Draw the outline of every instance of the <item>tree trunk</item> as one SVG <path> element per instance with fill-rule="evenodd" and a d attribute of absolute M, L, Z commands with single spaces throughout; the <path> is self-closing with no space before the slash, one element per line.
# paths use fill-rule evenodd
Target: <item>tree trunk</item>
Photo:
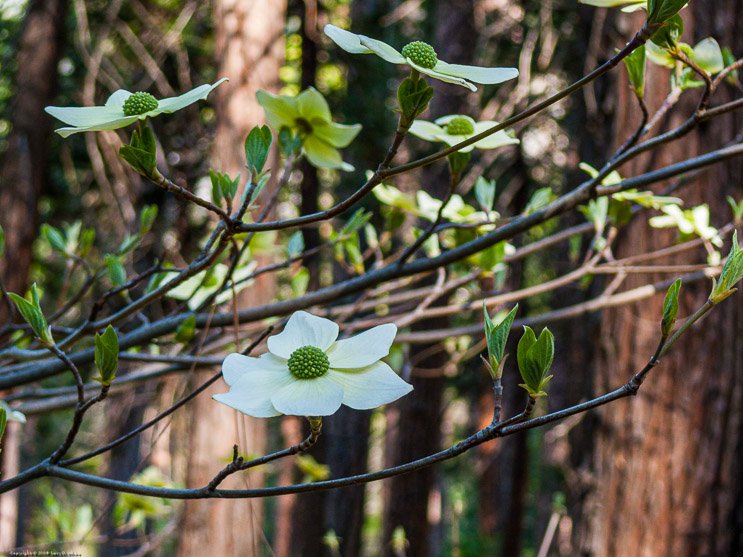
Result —
<path fill-rule="evenodd" d="M 37 201 L 43 190 L 47 173 L 52 120 L 44 112 L 44 107 L 53 103 L 57 88 L 57 65 L 64 47 L 67 0 L 35 1 L 29 3 L 18 48 L 16 88 L 8 146 L 0 163 L 0 223 L 5 233 L 5 250 L 0 262 L 0 279 L 7 290 L 21 294 L 25 293 L 32 256 L 32 245 L 38 231 Z M 17 509 L 18 492 L 14 491 L 0 496 L 0 552 L 16 546 Z M 23 434 L 15 424 L 9 424 L 0 458 L 1 477 L 9 477 L 18 472 L 19 440 Z M 0 306 L 0 324 L 8 317 L 7 307 L 3 302 Z"/>
<path fill-rule="evenodd" d="M 448 359 L 448 353 L 441 351 L 415 364 L 422 369 L 439 371 L 433 376 L 412 374 L 413 394 L 399 402 L 399 411 L 394 414 L 395 427 L 389 428 L 395 436 L 390 466 L 424 457 L 440 449 L 441 402 L 446 381 L 442 370 Z M 436 555 L 440 549 L 431 543 L 433 526 L 429 520 L 429 499 L 435 484 L 438 467 L 432 466 L 408 475 L 392 478 L 388 484 L 384 530 L 385 555 L 394 556 L 394 549 L 389 542 L 396 527 L 403 527 L 409 544 L 407 552 L 408 557 Z M 443 59 L 455 63 L 471 63 L 474 47 L 474 6 L 472 0 L 438 0 L 429 16 L 435 23 L 435 41 L 438 55 Z M 436 92 L 428 112 L 423 115 L 424 119 L 431 120 L 448 114 L 465 112 L 465 89 L 446 85 L 429 78 L 427 83 L 434 86 Z M 425 190 L 436 198 L 443 199 L 449 187 L 449 174 L 442 163 L 424 169 L 426 178 L 421 181 Z M 442 328 L 447 326 L 447 319 L 425 321 L 424 328 Z M 428 352 L 431 345 L 422 345 L 411 348 L 410 358 Z M 439 513 L 433 513 L 433 522 L 438 524 Z"/>
<path fill-rule="evenodd" d="M 637 397 L 616 402 L 599 410 L 593 450 L 593 489 L 585 504 L 577 541 L 583 554 L 598 556 L 741 556 L 742 546 L 743 462 L 739 457 L 743 434 L 743 348 L 738 338 L 743 325 L 742 296 L 740 291 L 712 311 L 705 324 L 696 324 L 651 373 Z M 596 392 L 605 392 L 622 384 L 649 359 L 658 341 L 663 298 L 660 294 L 651 301 L 605 312 L 600 343 L 604 355 L 596 369 Z M 740 36 L 743 11 L 742 0 L 719 0 L 712 10 L 707 2 L 694 2 L 683 12 L 686 28 L 685 40 L 693 44 L 710 35 L 732 48 L 738 58 L 743 52 Z M 740 115 L 732 115 L 717 119 L 669 147 L 662 148 L 652 157 L 642 157 L 621 170 L 627 176 L 715 149 L 734 139 Z M 686 207 L 709 203 L 713 224 L 722 222 L 731 214 L 724 200 L 728 194 L 739 200 L 743 192 L 740 159 L 713 166 L 685 188 Z M 617 257 L 657 248 L 673 240 L 673 234 L 651 229 L 642 218 L 623 231 Z M 634 103 L 626 83 L 626 72 L 618 72 L 620 96 L 616 113 L 617 146 L 638 123 Z M 706 282 L 682 287 L 680 321 L 704 303 L 712 285 Z M 648 104 L 657 108 L 667 95 L 667 74 L 648 79 Z M 677 114 L 671 117 L 668 128 L 676 127 L 694 110 L 700 90 L 685 93 Z M 698 263 L 705 253 L 697 251 L 656 263 Z M 712 99 L 713 106 L 734 98 L 725 85 Z M 625 281 L 627 289 L 658 278 L 643 276 Z"/>
<path fill-rule="evenodd" d="M 218 77 L 229 77 L 231 81 L 218 89 L 217 115 L 218 122 L 214 145 L 213 166 L 233 177 L 243 170 L 243 185 L 245 181 L 243 144 L 251 128 L 265 121 L 263 112 L 254 95 L 259 88 L 276 92 L 278 71 L 283 61 L 283 37 L 286 5 L 284 1 L 262 2 L 255 0 L 219 0 L 215 2 L 214 18 L 216 22 Z M 266 446 L 266 421 L 250 418 L 212 401 L 211 394 L 226 391 L 226 386 L 220 381 L 195 400 L 190 413 L 192 419 L 188 469 L 188 486 L 205 486 L 231 456 L 233 445 L 238 443 L 241 455 L 262 454 Z M 263 505 L 260 500 L 188 501 L 186 508 L 179 550 L 181 556 L 202 555 L 206 551 L 215 555 L 260 555 L 265 543 L 262 528 Z M 241 308 L 260 305 L 273 299 L 275 288 L 272 276 L 267 274 L 260 277 L 254 286 L 242 292 L 237 302 Z M 221 486 L 227 488 L 259 487 L 263 482 L 262 471 L 231 475 Z M 196 374 L 196 382 L 201 383 L 211 375 L 211 371 Z M 248 343 L 241 338 L 241 347 Z"/>

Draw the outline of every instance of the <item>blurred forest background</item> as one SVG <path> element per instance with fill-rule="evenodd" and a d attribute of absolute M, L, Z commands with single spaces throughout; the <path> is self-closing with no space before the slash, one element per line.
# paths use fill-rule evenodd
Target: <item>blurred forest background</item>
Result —
<path fill-rule="evenodd" d="M 8 240 L 0 271 L 7 290 L 22 293 L 33 280 L 52 290 L 64 288 L 65 261 L 50 264 L 50 248 L 37 234 L 42 222 L 61 227 L 75 220 L 105 229 L 115 244 L 134 228 L 142 206 L 158 204 L 161 247 L 187 260 L 207 226 L 203 212 L 181 211 L 182 203 L 161 190 L 146 186 L 116 155 L 125 131 L 78 135 L 62 142 L 42 107 L 101 104 L 118 87 L 168 97 L 226 76 L 231 79 L 204 102 L 154 122 L 167 176 L 207 193 L 210 167 L 235 175 L 243 165 L 242 144 L 249 129 L 265 120 L 254 91 L 295 94 L 312 84 L 326 96 L 338 121 L 364 124 L 363 136 L 343 152 L 357 171 L 341 175 L 302 165 L 300 187 L 284 193 L 277 214 L 310 213 L 357 189 L 370 162 L 380 160 L 395 129 L 395 91 L 403 72 L 374 56 L 348 56 L 321 33 L 327 22 L 401 46 L 418 38 L 434 45 L 441 59 L 454 63 L 519 67 L 520 79 L 474 92 L 437 82 L 432 114 L 460 113 L 500 121 L 574 81 L 610 57 L 642 25 L 642 15 L 578 5 L 576 0 L 0 0 L 0 221 Z M 741 556 L 743 547 L 743 298 L 739 292 L 673 350 L 637 397 L 481 447 L 445 464 L 378 483 L 327 492 L 262 500 L 157 501 L 123 496 L 46 478 L 0 497 L 0 551 L 12 548 L 81 552 L 86 555 L 153 555 L 402 556 Z M 320 443 L 307 455 L 242 474 L 235 485 L 252 487 L 355 474 L 431 454 L 492 420 L 492 391 L 478 358 L 461 359 L 456 336 L 444 342 L 410 344 L 397 361 L 417 393 L 375 412 L 342 410 L 327 419 Z M 516 127 L 520 148 L 481 152 L 463 180 L 465 192 L 480 173 L 498 182 L 496 208 L 503 216 L 518 214 L 540 187 L 562 192 L 582 179 L 581 160 L 598 167 L 635 128 L 640 118 L 622 66 L 576 95 Z M 548 408 L 564 407 L 623 384 L 653 353 L 662 296 L 594 312 L 588 302 L 604 291 L 607 281 L 598 276 L 558 291 L 533 297 L 521 304 L 522 315 L 543 315 L 559 342 Z M 296 416 L 262 421 L 236 415 L 203 395 L 167 423 L 89 463 L 89 472 L 201 486 L 228 459 L 235 440 L 250 454 L 298 443 L 304 424 Z M 108 440 L 143 422 L 200 381 L 203 371 L 179 370 L 124 390 L 97 410 L 83 435 Z M 24 401 L 28 424 L 10 423 L 1 458 L 4 478 L 36 462 L 56 446 L 71 417 L 69 397 Z M 743 0 L 693 0 L 684 13 L 688 43 L 712 36 L 743 57 Z M 740 138 L 742 115 L 734 112 L 663 150 L 636 158 L 621 174 L 642 173 Z M 736 158 L 682 179 L 686 199 L 710 205 L 713 223 L 729 218 L 725 195 L 742 196 L 743 165 Z M 513 288 L 542 284 L 570 267 L 590 234 L 513 264 L 506 283 Z M 622 229 L 617 258 L 674 243 L 675 231 L 649 229 L 644 218 Z M 423 188 L 440 198 L 446 177 L 436 164 L 395 181 L 400 190 Z M 292 294 L 293 283 L 266 280 L 240 295 L 245 306 Z M 668 71 L 654 67 L 648 85 L 648 104 L 658 107 L 668 94 Z M 515 369 L 506 369 L 506 417 L 524 404 Z M 697 283 L 683 289 L 680 315 L 686 315 L 707 297 L 709 284 Z M 697 101 L 692 93 L 660 122 L 664 131 L 678 125 Z M 321 270 L 334 267 L 331 254 L 308 262 L 307 289 L 317 288 Z M 414 325 L 416 331 L 456 326 L 457 319 L 438 318 Z M 519 239 L 520 244 L 536 241 L 559 225 L 554 220 Z M 421 142 L 405 142 L 401 160 L 427 152 Z M 628 276 L 618 293 L 662 277 Z M 671 256 L 665 262 L 699 262 L 700 251 Z M 305 228 L 305 246 L 319 245 L 321 231 Z M 68 385 L 66 376 L 44 381 L 45 389 Z M 585 223 L 581 215 L 563 217 L 562 227 Z M 276 240 L 268 240 L 261 257 L 270 262 Z M 364 205 L 379 214 L 377 201 L 368 197 Z"/>

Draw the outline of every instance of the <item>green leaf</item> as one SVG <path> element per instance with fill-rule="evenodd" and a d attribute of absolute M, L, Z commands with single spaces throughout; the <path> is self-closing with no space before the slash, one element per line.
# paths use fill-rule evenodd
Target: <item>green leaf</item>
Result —
<path fill-rule="evenodd" d="M 451 174 L 455 176 L 461 174 L 465 169 L 470 159 L 471 153 L 469 152 L 456 152 L 447 156 L 447 160 L 449 164 Z"/>
<path fill-rule="evenodd" d="M 262 128 L 257 126 L 252 129 L 245 140 L 245 153 L 248 167 L 253 173 L 258 174 L 262 171 L 267 159 L 272 141 L 272 137 L 270 129 L 265 124 Z"/>
<path fill-rule="evenodd" d="M 77 250 L 77 254 L 81 257 L 86 257 L 90 252 L 94 243 L 95 237 L 95 229 L 85 229 L 81 234 L 81 235 Z"/>
<path fill-rule="evenodd" d="M 650 24 L 657 24 L 664 23 L 675 16 L 685 6 L 689 0 L 648 0 L 648 11 L 647 22 Z"/>
<path fill-rule="evenodd" d="M 287 245 L 287 253 L 289 258 L 293 258 L 297 256 L 303 252 L 305 247 L 303 233 L 301 230 L 295 232 L 290 238 Z"/>
<path fill-rule="evenodd" d="M 734 219 L 737 223 L 743 219 L 743 198 L 740 202 L 736 202 L 732 196 L 727 196 L 727 200 L 730 205 L 732 209 Z M 0 247 L 0 256 L 2 251 Z M 0 231 L 1 234 L 1 228 Z"/>
<path fill-rule="evenodd" d="M 158 206 L 153 204 L 146 206 L 142 211 L 140 215 L 140 228 L 139 232 L 140 236 L 145 236 L 151 229 L 157 217 L 158 213 Z"/>
<path fill-rule="evenodd" d="M 156 162 L 155 158 L 150 155 L 147 151 L 128 145 L 123 145 L 119 151 L 119 156 L 127 162 L 136 171 L 144 176 L 149 178 L 153 175 Z"/>
<path fill-rule="evenodd" d="M 665 49 L 674 51 L 677 47 L 679 39 L 683 33 L 684 25 L 682 18 L 678 15 L 675 15 L 666 21 L 660 29 L 653 34 L 650 40 L 658 46 Z"/>
<path fill-rule="evenodd" d="M 552 189 L 547 187 L 536 190 L 527 204 L 524 210 L 524 214 L 528 215 L 536 211 L 549 204 L 552 198 Z"/>
<path fill-rule="evenodd" d="M 346 223 L 341 230 L 339 237 L 343 238 L 344 237 L 349 236 L 355 233 L 369 222 L 373 214 L 364 210 L 363 208 L 358 209 Z"/>
<path fill-rule="evenodd" d="M 133 250 L 140 244 L 141 238 L 139 234 L 133 234 L 135 235 L 128 234 L 125 238 L 119 248 L 118 253 L 119 255 L 123 255 L 128 253 Z"/>
<path fill-rule="evenodd" d="M 115 378 L 115 374 L 118 367 L 119 343 L 117 335 L 113 328 L 110 324 L 102 334 L 95 333 L 95 348 L 94 353 L 95 361 L 100 377 L 96 379 L 103 385 L 110 385 Z"/>
<path fill-rule="evenodd" d="M 41 231 L 42 235 L 46 238 L 53 248 L 61 252 L 65 252 L 66 248 L 66 243 L 64 237 L 60 231 L 56 228 L 48 224 L 44 223 L 41 227 Z"/>
<path fill-rule="evenodd" d="M 492 211 L 494 203 L 496 188 L 496 183 L 494 179 L 489 181 L 480 175 L 477 180 L 475 186 L 475 196 L 480 206 L 486 213 L 490 213 Z"/>
<path fill-rule="evenodd" d="M 126 272 L 124 267 L 119 258 L 113 255 L 108 255 L 106 258 L 106 264 L 110 280 L 116 287 L 123 285 L 126 281 Z"/>
<path fill-rule="evenodd" d="M 695 45 L 689 57 L 703 70 L 711 75 L 716 74 L 722 71 L 725 65 L 722 51 L 718 43 L 714 38 L 708 37 Z"/>
<path fill-rule="evenodd" d="M 743 278 L 743 251 L 737 241 L 737 229 L 733 234 L 732 245 L 731 250 L 720 274 L 719 281 L 715 282 L 713 278 L 713 288 L 709 298 L 714 303 L 718 303 L 732 294 L 736 289 L 733 288 L 736 283 Z"/>
<path fill-rule="evenodd" d="M 502 364 L 504 360 L 504 354 L 506 345 L 510 330 L 518 308 L 518 304 L 502 319 L 498 325 L 494 325 L 488 313 L 483 300 L 483 308 L 485 320 L 485 331 L 490 363 L 496 378 L 502 375 Z"/>
<path fill-rule="evenodd" d="M 212 200 L 215 205 L 221 206 L 223 198 L 221 188 L 219 175 L 210 169 L 209 171 L 209 175 L 212 187 Z"/>
<path fill-rule="evenodd" d="M 10 298 L 13 300 L 25 321 L 29 324 L 38 338 L 49 344 L 53 344 L 53 341 L 50 329 L 40 307 L 40 301 L 35 282 L 26 296 L 30 296 L 30 300 L 13 293 L 9 293 Z"/>
<path fill-rule="evenodd" d="M 633 90 L 638 98 L 643 98 L 644 94 L 644 90 L 646 63 L 646 58 L 645 45 L 641 45 L 628 56 L 623 59 L 627 68 L 630 82 Z"/>
<path fill-rule="evenodd" d="M 662 335 L 669 335 L 673 328 L 676 318 L 678 310 L 678 300 L 681 283 L 681 279 L 677 279 L 669 288 L 666 295 L 663 306 L 664 312 L 661 324 Z"/>
<path fill-rule="evenodd" d="M 6 430 L 7 418 L 6 411 L 4 407 L 0 407 L 0 439 L 1 441 L 4 434 L 5 428 Z"/>
<path fill-rule="evenodd" d="M 194 314 L 190 314 L 178 327 L 175 334 L 175 339 L 177 342 L 185 344 L 191 341 L 195 334 L 196 324 L 196 318 Z"/>
<path fill-rule="evenodd" d="M 434 88 L 427 85 L 425 79 L 421 78 L 414 80 L 409 77 L 401 82 L 397 92 L 398 100 L 401 112 L 407 125 L 412 124 L 416 117 L 423 113 L 427 108 L 434 94 Z"/>
<path fill-rule="evenodd" d="M 525 331 L 519 343 L 517 355 L 519 370 L 524 381 L 523 387 L 533 396 L 543 396 L 542 388 L 550 378 L 546 376 L 552 364 L 554 353 L 554 338 L 552 334 L 547 328 L 543 329 L 537 340 L 534 333 L 529 327 L 525 327 Z"/>

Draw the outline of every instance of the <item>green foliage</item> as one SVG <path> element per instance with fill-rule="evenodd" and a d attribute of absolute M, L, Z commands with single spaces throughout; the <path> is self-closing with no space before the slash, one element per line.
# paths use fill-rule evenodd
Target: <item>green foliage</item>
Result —
<path fill-rule="evenodd" d="M 650 40 L 659 47 L 669 50 L 674 51 L 676 50 L 678 41 L 683 33 L 684 27 L 683 19 L 678 15 L 673 15 L 671 18 L 664 22 L 663 26 L 653 34 Z"/>
<path fill-rule="evenodd" d="M 36 285 L 34 282 L 25 298 L 13 293 L 9 293 L 9 295 L 16 305 L 23 318 L 31 327 L 37 337 L 47 344 L 54 344 L 51 329 L 48 325 L 46 320 L 40 307 L 40 301 Z"/>
<path fill-rule="evenodd" d="M 645 45 L 641 45 L 628 56 L 624 58 L 624 62 L 627 68 L 630 82 L 632 89 L 638 98 L 643 98 L 644 94 L 645 75 L 646 65 L 646 52 Z"/>
<path fill-rule="evenodd" d="M 157 165 L 156 152 L 156 143 L 153 132 L 147 124 L 145 120 L 140 120 L 139 131 L 133 130 L 130 144 L 122 146 L 119 151 L 119 156 L 123 159 L 139 173 L 148 178 L 153 180 L 157 180 L 156 163 Z"/>
<path fill-rule="evenodd" d="M 504 364 L 507 356 L 504 354 L 508 336 L 518 308 L 518 303 L 496 326 L 493 322 L 487 311 L 485 303 L 483 301 L 484 322 L 484 326 L 489 357 L 489 371 L 494 379 L 498 379 L 502 376 Z"/>
<path fill-rule="evenodd" d="M 475 184 L 474 190 L 476 198 L 480 206 L 486 213 L 490 213 L 493 208 L 495 198 L 496 186 L 495 180 L 486 180 L 483 176 L 479 176 Z"/>
<path fill-rule="evenodd" d="M 689 0 L 648 0 L 648 9 L 647 22 L 650 24 L 663 24 L 668 22 L 668 20 L 674 18 L 682 8 L 686 5 Z"/>
<path fill-rule="evenodd" d="M 298 131 L 295 135 L 291 129 L 285 126 L 282 126 L 279 131 L 278 137 L 278 141 L 281 152 L 286 156 L 298 155 L 301 150 L 302 144 L 302 138 Z"/>
<path fill-rule="evenodd" d="M 740 202 L 736 202 L 732 196 L 728 196 L 727 200 L 731 207 L 733 214 L 734 219 L 737 224 L 743 219 L 743 198 Z M 1 248 L 0 251 L 1 254 Z"/>
<path fill-rule="evenodd" d="M 450 171 L 453 176 L 459 176 L 465 169 L 470 159 L 470 152 L 456 152 L 447 156 L 447 160 L 449 165 Z"/>
<path fill-rule="evenodd" d="M 144 207 L 140 214 L 140 218 L 139 235 L 144 236 L 150 231 L 157 217 L 158 213 L 158 206 L 153 204 Z"/>
<path fill-rule="evenodd" d="M 95 363 L 99 373 L 99 377 L 94 379 L 106 387 L 113 382 L 118 366 L 119 345 L 118 336 L 113 328 L 110 324 L 102 334 L 95 333 L 95 352 L 94 350 Z"/>
<path fill-rule="evenodd" d="M 289 258 L 293 258 L 297 256 L 303 252 L 305 247 L 303 232 L 300 230 L 293 233 L 289 240 L 287 244 L 287 254 Z"/>
<path fill-rule="evenodd" d="M 248 135 L 245 141 L 245 153 L 248 167 L 254 175 L 261 173 L 266 162 L 272 141 L 272 135 L 268 126 L 264 125 L 263 127 L 255 126 Z"/>
<path fill-rule="evenodd" d="M 209 175 L 212 187 L 212 196 L 213 202 L 217 205 L 221 205 L 223 199 L 227 200 L 228 204 L 229 205 L 236 195 L 240 179 L 240 173 L 233 181 L 227 173 L 222 173 L 218 171 L 210 170 Z"/>
<path fill-rule="evenodd" d="M 126 281 L 126 271 L 122 262 L 116 255 L 108 255 L 106 258 L 106 265 L 109 278 L 114 286 L 119 287 L 123 285 Z"/>
<path fill-rule="evenodd" d="M 713 277 L 713 287 L 709 299 L 713 304 L 717 304 L 738 290 L 732 287 L 743 277 L 743 251 L 738 243 L 736 230 L 733 234 L 732 245 L 731 250 L 723 267 L 718 282 Z"/>
<path fill-rule="evenodd" d="M 196 316 L 191 313 L 178 327 L 175 334 L 175 340 L 180 343 L 185 344 L 191 341 L 195 335 L 196 325 Z"/>
<path fill-rule="evenodd" d="M 547 395 L 543 389 L 552 377 L 547 375 L 551 366 L 554 355 L 554 338 L 552 334 L 547 328 L 543 329 L 538 339 L 530 327 L 525 326 L 523 335 L 519 342 L 517 349 L 517 357 L 519 370 L 524 381 L 520 386 L 527 390 L 530 397 L 534 398 Z"/>
<path fill-rule="evenodd" d="M 400 111 L 402 115 L 402 125 L 409 126 L 420 115 L 427 109 L 430 102 L 434 95 L 434 89 L 426 83 L 425 79 L 421 78 L 415 80 L 409 77 L 402 81 L 398 89 L 397 94 Z"/>
<path fill-rule="evenodd" d="M 2 437 L 3 437 L 7 422 L 7 420 L 6 411 L 4 407 L 0 407 L 0 441 L 2 441 Z"/>
<path fill-rule="evenodd" d="M 664 312 L 661 324 L 662 335 L 669 335 L 673 328 L 678 311 L 678 299 L 681 286 L 681 279 L 677 279 L 669 288 L 666 295 L 663 306 Z"/>

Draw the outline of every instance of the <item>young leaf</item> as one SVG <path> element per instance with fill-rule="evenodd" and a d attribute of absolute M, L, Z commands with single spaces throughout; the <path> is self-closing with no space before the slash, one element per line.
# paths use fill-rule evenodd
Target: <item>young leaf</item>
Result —
<path fill-rule="evenodd" d="M 40 302 L 35 282 L 29 292 L 31 300 L 29 300 L 13 293 L 9 293 L 9 295 L 16 305 L 23 318 L 32 328 L 37 337 L 49 344 L 53 344 L 53 340 L 50 329 L 40 307 Z"/>
<path fill-rule="evenodd" d="M 4 407 L 0 407 L 0 441 L 1 441 L 4 434 L 4 432 L 6 428 L 7 420 L 6 411 Z"/>
<path fill-rule="evenodd" d="M 628 56 L 624 60 L 628 73 L 632 89 L 638 98 L 642 99 L 644 95 L 644 90 L 646 63 L 646 56 L 645 45 L 641 45 Z"/>
<path fill-rule="evenodd" d="M 65 252 L 66 247 L 66 243 L 64 237 L 60 231 L 56 228 L 44 222 L 41 227 L 41 231 L 42 235 L 46 238 L 53 248 L 61 252 Z"/>
<path fill-rule="evenodd" d="M 408 125 L 412 124 L 416 117 L 423 113 L 427 108 L 434 94 L 434 88 L 427 85 L 425 79 L 421 78 L 416 81 L 411 78 L 405 78 L 401 83 L 398 89 L 397 93 L 400 109 L 405 121 Z"/>
<path fill-rule="evenodd" d="M 496 187 L 496 182 L 493 180 L 489 181 L 480 175 L 477 180 L 475 186 L 475 196 L 480 206 L 486 213 L 490 213 L 492 211 L 494 202 Z"/>
<path fill-rule="evenodd" d="M 209 171 L 209 175 L 212 187 L 212 202 L 216 205 L 221 206 L 223 198 L 219 175 L 210 169 Z"/>
<path fill-rule="evenodd" d="M 126 272 L 119 258 L 113 255 L 108 255 L 106 258 L 106 264 L 109 277 L 114 286 L 122 286 L 126 281 Z"/>
<path fill-rule="evenodd" d="M 667 22 L 670 18 L 675 17 L 678 12 L 686 5 L 689 0 L 648 0 L 648 11 L 647 22 L 650 24 L 659 24 Z"/>
<path fill-rule="evenodd" d="M 272 136 L 269 127 L 264 125 L 262 128 L 256 126 L 250 132 L 245 141 L 245 153 L 248 167 L 253 173 L 258 174 L 262 171 L 267 159 L 272 140 Z"/>
<path fill-rule="evenodd" d="M 151 229 L 157 217 L 158 213 L 158 206 L 153 204 L 145 206 L 140 215 L 140 228 L 139 232 L 140 236 L 145 236 Z"/>
<path fill-rule="evenodd" d="M 190 314 L 178 327 L 175 334 L 175 339 L 177 342 L 185 344 L 191 341 L 195 334 L 196 322 L 196 318 L 194 314 Z"/>
<path fill-rule="evenodd" d="M 305 244 L 303 234 L 301 230 L 297 231 L 291 236 L 287 245 L 287 253 L 289 258 L 293 258 L 301 254 L 304 250 Z"/>
<path fill-rule="evenodd" d="M 103 385 L 110 385 L 115 378 L 115 374 L 118 367 L 119 341 L 116 333 L 110 324 L 102 334 L 95 333 L 95 345 L 94 356 L 96 365 L 100 375 L 96 380 Z"/>
<path fill-rule="evenodd" d="M 669 335 L 675 322 L 678 309 L 678 302 L 679 292 L 681 285 L 681 279 L 677 279 L 669 288 L 666 295 L 663 306 L 664 312 L 661 325 L 662 333 L 664 335 Z"/>
<path fill-rule="evenodd" d="M 512 324 L 518 308 L 518 304 L 505 316 L 498 325 L 494 325 L 488 313 L 483 300 L 483 308 L 485 320 L 485 331 L 490 363 L 496 378 L 502 375 L 505 348 Z"/>

